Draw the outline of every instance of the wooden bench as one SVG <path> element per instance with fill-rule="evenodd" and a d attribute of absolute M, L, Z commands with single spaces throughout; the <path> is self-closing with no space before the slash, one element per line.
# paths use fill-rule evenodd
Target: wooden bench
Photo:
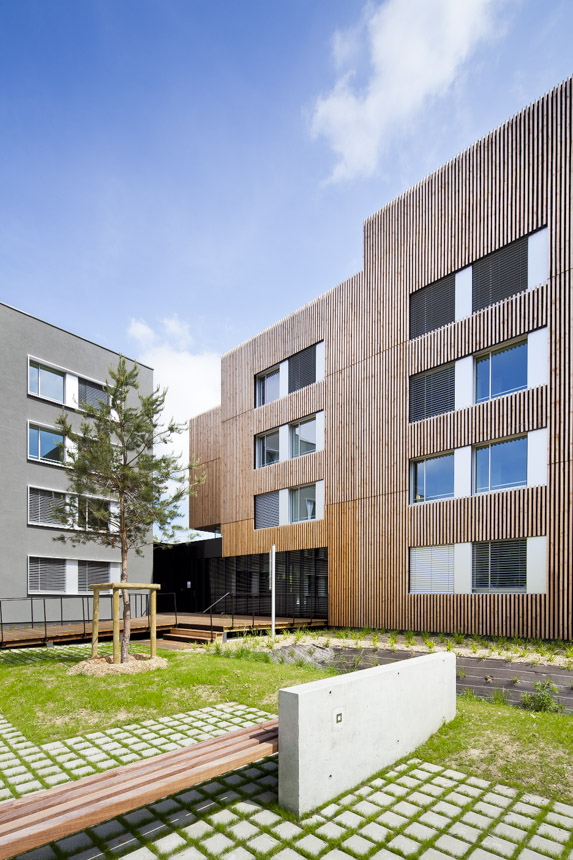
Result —
<path fill-rule="evenodd" d="M 236 731 L 196 744 L 86 777 L 50 789 L 38 791 L 26 797 L 0 803 L 0 860 L 6 860 L 14 855 L 40 846 L 177 792 L 255 761 L 278 751 L 278 721 L 277 719 Z"/>

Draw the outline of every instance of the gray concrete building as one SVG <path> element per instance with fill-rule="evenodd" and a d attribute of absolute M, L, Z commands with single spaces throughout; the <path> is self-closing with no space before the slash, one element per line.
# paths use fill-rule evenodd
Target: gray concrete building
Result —
<path fill-rule="evenodd" d="M 67 490 L 67 475 L 55 422 L 64 407 L 74 427 L 82 421 L 81 402 L 97 402 L 110 367 L 117 364 L 119 354 L 4 304 L 0 304 L 0 354 L 2 402 L 0 416 L 0 596 L 3 620 L 25 620 L 30 613 L 30 597 L 44 598 L 51 618 L 59 616 L 61 602 L 66 604 L 66 618 L 82 616 L 82 600 L 59 600 L 91 594 L 89 583 L 118 580 L 120 575 L 119 552 L 92 542 L 75 547 L 52 540 L 63 531 L 51 511 L 52 501 Z M 149 546 L 142 557 L 131 555 L 129 559 L 129 579 L 138 582 L 152 582 L 152 550 Z M 149 394 L 153 387 L 153 370 L 140 364 L 140 393 Z M 33 601 L 41 617 L 44 600 Z"/>

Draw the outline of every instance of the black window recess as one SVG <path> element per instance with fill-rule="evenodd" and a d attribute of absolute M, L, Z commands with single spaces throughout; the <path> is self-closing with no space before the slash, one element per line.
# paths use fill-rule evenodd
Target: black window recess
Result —
<path fill-rule="evenodd" d="M 314 345 L 290 357 L 288 361 L 289 383 L 289 394 L 304 387 L 316 382 L 316 345 Z"/>
<path fill-rule="evenodd" d="M 474 263 L 472 267 L 472 308 L 474 312 L 528 289 L 528 238 L 524 237 Z"/>
<path fill-rule="evenodd" d="M 527 570 L 527 543 L 525 539 L 502 541 L 473 543 L 472 548 L 472 591 L 477 592 L 485 591 L 496 592 L 522 592 L 526 590 Z"/>
<path fill-rule="evenodd" d="M 276 491 L 255 496 L 255 529 L 264 528 L 275 527 L 279 525 L 279 492 Z"/>
<path fill-rule="evenodd" d="M 80 378 L 78 381 L 78 400 L 80 408 L 85 403 L 98 408 L 100 400 L 107 403 L 107 395 L 105 394 L 102 386 L 96 383 Z"/>
<path fill-rule="evenodd" d="M 29 493 L 29 520 L 31 523 L 54 524 L 62 524 L 61 519 L 57 516 L 55 512 L 64 502 L 64 494 L 37 488 L 30 488 Z"/>
<path fill-rule="evenodd" d="M 455 364 L 450 364 L 409 378 L 409 421 L 414 422 L 455 409 Z"/>
<path fill-rule="evenodd" d="M 454 321 L 455 317 L 455 275 L 452 274 L 411 294 L 409 310 L 410 339 L 414 339 L 431 331 Z"/>

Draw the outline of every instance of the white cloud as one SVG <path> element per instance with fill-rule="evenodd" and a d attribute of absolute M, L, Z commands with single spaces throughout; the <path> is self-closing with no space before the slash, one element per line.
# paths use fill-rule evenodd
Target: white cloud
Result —
<path fill-rule="evenodd" d="M 187 425 L 191 417 L 214 407 L 220 403 L 220 355 L 213 352 L 192 352 L 187 347 L 192 341 L 189 324 L 174 316 L 161 320 L 156 330 L 142 320 L 131 320 L 127 333 L 139 344 L 136 350 L 137 360 L 154 368 L 154 384 L 168 389 L 164 413 L 166 420 L 174 418 L 176 422 Z M 189 461 L 189 442 L 188 429 L 173 438 L 171 448 L 174 454 L 181 455 L 183 463 Z M 185 504 L 182 508 L 182 519 L 187 520 Z"/>
<path fill-rule="evenodd" d="M 331 92 L 316 99 L 311 125 L 312 138 L 325 137 L 338 158 L 330 179 L 334 182 L 372 175 L 377 168 L 381 155 L 391 141 L 432 98 L 443 97 L 450 89 L 461 69 L 484 40 L 495 35 L 494 14 L 502 5 L 491 0 L 387 0 L 379 6 L 367 6 L 359 23 L 345 32 L 338 31 L 333 38 L 333 57 L 341 73 Z M 357 67 L 360 55 L 369 59 L 367 79 L 363 86 L 359 85 Z"/>

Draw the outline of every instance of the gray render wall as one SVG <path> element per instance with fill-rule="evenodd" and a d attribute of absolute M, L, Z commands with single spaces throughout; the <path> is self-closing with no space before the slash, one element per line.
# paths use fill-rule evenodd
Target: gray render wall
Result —
<path fill-rule="evenodd" d="M 28 421 L 53 426 L 62 406 L 28 394 L 28 356 L 91 380 L 103 382 L 109 374 L 108 368 L 117 364 L 118 354 L 0 303 L 0 365 L 1 369 L 0 446 L 0 598 L 22 598 L 28 595 L 27 573 L 29 556 L 52 557 L 119 562 L 119 552 L 93 543 L 73 547 L 69 544 L 55 543 L 53 537 L 62 532 L 53 528 L 28 525 L 28 486 L 64 491 L 67 487 L 66 469 L 62 466 L 28 460 Z M 152 582 L 152 547 L 147 547 L 142 558 L 131 553 L 129 560 L 129 580 L 136 582 Z M 153 385 L 153 370 L 140 365 L 140 390 L 142 394 L 150 393 Z M 24 606 L 11 603 L 3 605 L 4 621 L 15 619 L 15 609 Z M 79 425 L 82 414 L 66 408 L 72 424 Z"/>

